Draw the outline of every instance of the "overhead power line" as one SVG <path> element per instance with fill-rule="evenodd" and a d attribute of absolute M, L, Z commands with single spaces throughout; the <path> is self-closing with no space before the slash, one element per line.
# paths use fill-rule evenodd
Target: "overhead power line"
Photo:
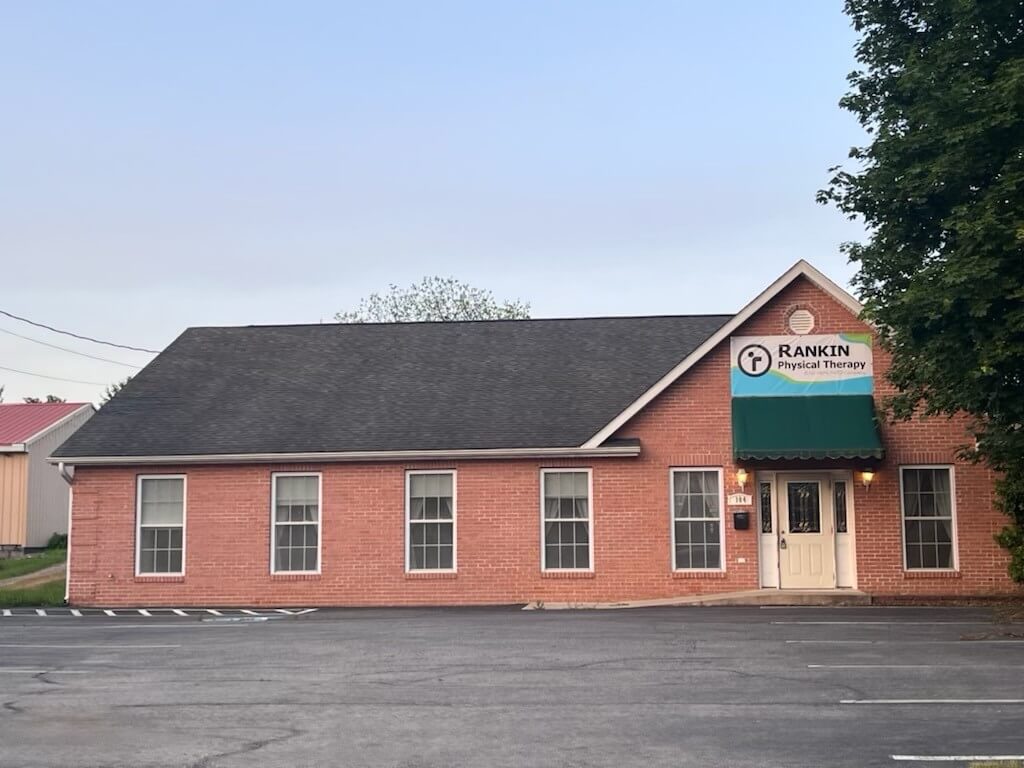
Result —
<path fill-rule="evenodd" d="M 109 382 L 97 382 L 80 380 L 53 376 L 26 371 L 0 366 L 0 370 L 40 378 L 58 381 L 81 384 L 87 385 L 102 386 L 109 384 Z"/>
<path fill-rule="evenodd" d="M 60 346 L 12 332 L 6 329 L 0 328 L 0 333 L 4 333 L 31 342 L 54 349 L 77 355 L 99 361 L 133 368 L 139 369 L 143 366 L 136 365 L 88 354 L 80 351 Z"/>
<path fill-rule="evenodd" d="M 127 345 L 106 341 L 60 329 L 22 317 L 16 315 L 7 311 L 0 309 L 0 314 L 4 315 L 18 321 L 22 322 L 60 334 L 65 335 L 82 340 L 113 347 L 135 351 L 155 354 L 159 354 L 159 350 L 150 349 Z"/>

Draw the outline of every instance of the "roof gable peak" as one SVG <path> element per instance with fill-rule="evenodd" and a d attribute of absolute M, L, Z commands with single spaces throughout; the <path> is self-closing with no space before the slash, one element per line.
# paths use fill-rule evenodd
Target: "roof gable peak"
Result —
<path fill-rule="evenodd" d="M 705 341 L 584 444 L 582 448 L 594 448 L 613 436 L 618 430 L 680 377 L 797 279 L 803 277 L 830 296 L 856 316 L 864 309 L 858 300 L 804 259 L 800 259 L 784 273 L 759 294 Z"/>

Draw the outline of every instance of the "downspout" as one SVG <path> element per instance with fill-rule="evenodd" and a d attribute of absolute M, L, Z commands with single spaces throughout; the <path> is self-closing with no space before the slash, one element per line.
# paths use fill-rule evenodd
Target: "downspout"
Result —
<path fill-rule="evenodd" d="M 69 468 L 62 462 L 58 462 L 58 471 L 61 476 L 69 485 L 68 517 L 67 528 L 68 533 L 67 542 L 67 556 L 64 601 L 65 605 L 69 603 L 70 583 L 70 579 L 72 528 L 73 488 L 73 476 L 74 478 L 73 466 Z"/>

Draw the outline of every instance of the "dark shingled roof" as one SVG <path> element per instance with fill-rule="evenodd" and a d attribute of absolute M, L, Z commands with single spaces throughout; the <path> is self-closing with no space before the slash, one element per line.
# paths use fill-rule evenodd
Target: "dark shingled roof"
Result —
<path fill-rule="evenodd" d="M 189 328 L 55 453 L 58 458 L 227 454 L 569 447 L 582 445 L 727 321 L 728 315 L 509 321 Z"/>

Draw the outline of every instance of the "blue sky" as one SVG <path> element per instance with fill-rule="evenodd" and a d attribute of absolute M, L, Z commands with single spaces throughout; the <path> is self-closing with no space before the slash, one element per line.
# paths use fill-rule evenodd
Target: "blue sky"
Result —
<path fill-rule="evenodd" d="M 161 348 L 189 325 L 318 322 L 392 282 L 406 285 L 426 275 L 449 275 L 531 303 L 535 317 L 735 311 L 799 258 L 806 258 L 844 285 L 853 272 L 837 248 L 862 230 L 813 198 L 862 133 L 854 118 L 838 109 L 855 39 L 838 0 L 722 1 L 409 2 L 8 3 L 0 7 L 0 308 L 77 332 L 143 347 Z M 0 333 L 0 366 L 95 382 L 117 380 L 133 369 L 78 358 Z M 8 400 L 48 392 L 91 400 L 103 389 L 0 372 Z M 84 344 L 0 318 L 0 328 L 139 365 L 150 357 Z"/>

